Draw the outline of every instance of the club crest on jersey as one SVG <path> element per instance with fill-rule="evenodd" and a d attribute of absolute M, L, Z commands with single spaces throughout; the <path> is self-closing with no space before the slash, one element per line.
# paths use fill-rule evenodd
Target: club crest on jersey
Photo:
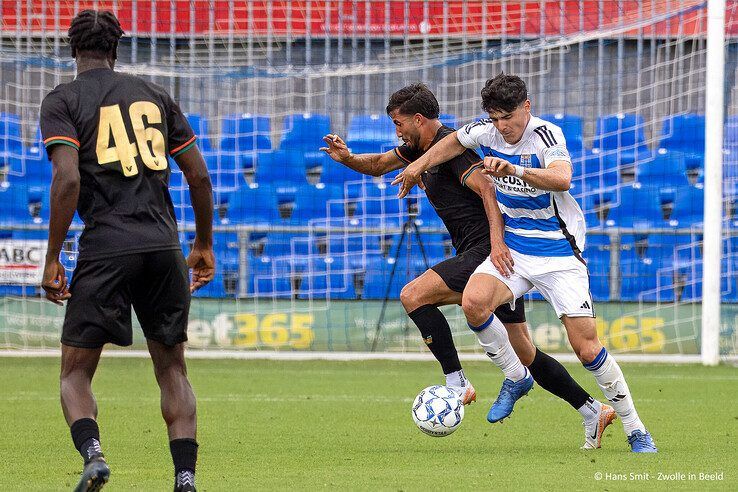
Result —
<path fill-rule="evenodd" d="M 532 165 L 532 159 L 531 154 L 521 154 L 520 159 L 520 165 L 524 167 L 531 167 Z"/>

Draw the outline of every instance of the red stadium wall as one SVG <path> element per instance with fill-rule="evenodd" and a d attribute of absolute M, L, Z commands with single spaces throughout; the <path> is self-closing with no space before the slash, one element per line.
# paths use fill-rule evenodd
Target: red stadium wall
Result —
<path fill-rule="evenodd" d="M 299 37 L 309 35 L 318 37 L 343 35 L 376 37 L 393 36 L 466 36 L 496 38 L 502 37 L 535 37 L 611 29 L 631 24 L 639 19 L 666 15 L 672 2 L 664 0 L 628 0 L 602 2 L 605 11 L 599 12 L 600 0 L 584 0 L 581 13 L 579 0 L 507 1 L 504 11 L 501 2 L 488 1 L 485 14 L 481 2 L 445 1 L 390 0 L 388 10 L 385 1 L 348 1 L 304 0 L 290 1 L 268 0 L 236 1 L 231 12 L 228 0 L 138 0 L 134 3 L 130 0 L 108 1 L 78 1 L 80 9 L 96 7 L 116 12 L 124 29 L 129 33 L 167 35 L 172 33 L 223 36 L 230 32 L 245 34 Z M 73 0 L 2 2 L 2 32 L 10 33 L 38 34 L 57 30 L 66 31 L 75 12 Z M 644 27 L 643 35 L 668 36 L 678 34 L 703 34 L 706 26 L 703 0 L 685 0 L 684 4 L 689 11 L 682 13 L 682 23 L 675 17 Z M 728 35 L 738 35 L 738 25 L 728 18 Z M 444 26 L 444 17 L 449 20 Z"/>

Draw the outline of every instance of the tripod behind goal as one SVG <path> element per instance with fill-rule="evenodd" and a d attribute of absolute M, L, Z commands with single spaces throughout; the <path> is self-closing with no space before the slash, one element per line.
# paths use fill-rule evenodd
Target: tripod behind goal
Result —
<path fill-rule="evenodd" d="M 414 235 L 420 250 L 426 270 L 430 268 L 419 228 L 415 220 L 418 214 L 417 202 L 414 204 L 412 198 L 405 198 L 406 209 L 408 213 L 407 218 L 402 225 L 402 229 L 397 247 L 394 254 L 392 266 L 385 291 L 379 317 L 376 325 L 374 337 L 372 344 L 371 351 L 375 352 L 378 342 L 382 324 L 389 299 L 392 285 L 400 257 L 400 251 L 404 244 L 406 245 L 408 261 L 409 261 L 410 255 L 412 236 Z M 409 262 L 406 266 L 407 273 L 409 273 Z"/>

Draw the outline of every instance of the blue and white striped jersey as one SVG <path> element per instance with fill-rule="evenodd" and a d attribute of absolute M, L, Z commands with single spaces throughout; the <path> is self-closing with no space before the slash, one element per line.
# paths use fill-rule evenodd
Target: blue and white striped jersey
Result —
<path fill-rule="evenodd" d="M 536 189 L 514 175 L 501 178 L 494 178 L 499 206 L 505 223 L 505 241 L 508 247 L 524 254 L 545 257 L 579 255 L 584 247 L 586 228 L 583 214 L 578 204 L 569 192 L 553 192 Z M 532 115 L 520 141 L 515 144 L 508 144 L 497 130 L 490 119 L 485 119 L 466 125 L 457 132 L 460 143 L 468 148 L 481 148 L 485 156 L 492 156 L 504 159 L 516 165 L 533 168 L 544 168 L 556 161 L 571 161 L 563 133 L 557 126 Z"/>

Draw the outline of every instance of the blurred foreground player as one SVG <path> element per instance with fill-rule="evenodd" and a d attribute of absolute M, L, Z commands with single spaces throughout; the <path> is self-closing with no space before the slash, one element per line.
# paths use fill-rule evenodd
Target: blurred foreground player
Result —
<path fill-rule="evenodd" d="M 125 346 L 132 344 L 131 305 L 135 310 L 147 341 L 161 395 L 161 411 L 167 426 L 175 472 L 175 491 L 195 491 L 194 478 L 197 455 L 195 397 L 187 377 L 184 350 L 191 292 L 212 280 L 215 262 L 212 247 L 212 186 L 202 157 L 195 143 L 196 137 L 176 103 L 162 88 L 136 77 L 113 71 L 119 40 L 123 32 L 117 19 L 111 12 L 84 10 L 73 19 L 69 31 L 70 45 L 77 64 L 77 79 L 54 89 L 42 102 L 40 124 L 46 148 L 53 165 L 48 249 L 42 283 L 47 299 L 59 305 L 68 300 L 61 340 L 61 403 L 73 440 L 85 463 L 77 491 L 100 490 L 111 474 L 103 455 L 97 421 L 97 405 L 90 386 L 105 342 Z M 169 176 L 168 155 L 175 159 L 189 183 L 196 223 L 196 240 L 186 261 L 179 242 L 174 211 L 168 189 Z M 70 287 L 58 258 L 76 208 L 86 227 L 79 240 L 79 256 Z"/>

